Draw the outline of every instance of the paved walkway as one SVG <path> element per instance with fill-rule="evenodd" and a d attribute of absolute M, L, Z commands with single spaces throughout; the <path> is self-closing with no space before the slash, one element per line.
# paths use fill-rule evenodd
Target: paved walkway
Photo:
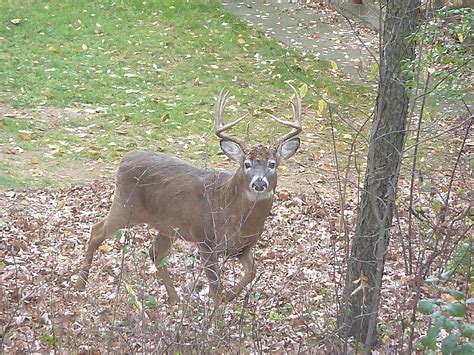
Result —
<path fill-rule="evenodd" d="M 313 54 L 317 57 L 336 62 L 340 71 L 350 81 L 365 82 L 369 80 L 371 68 L 375 62 L 374 57 L 378 57 L 378 33 L 368 28 L 378 28 L 379 18 L 378 10 L 368 0 L 364 0 L 364 6 L 354 5 L 350 0 L 341 1 L 341 14 L 323 6 L 292 3 L 288 0 L 248 0 L 244 1 L 232 0 L 222 0 L 224 7 L 230 12 L 262 30 L 268 35 L 285 44 Z M 465 112 L 464 104 L 458 100 L 446 99 L 435 104 L 438 113 L 452 115 L 461 112 Z M 474 102 L 473 95 L 469 94 L 467 102 Z M 351 19 L 352 26 L 347 19 Z M 362 21 L 363 25 L 356 22 Z"/>
<path fill-rule="evenodd" d="M 356 23 L 351 26 L 347 20 L 340 14 L 323 6 L 309 6 L 288 2 L 290 1 L 262 0 L 247 1 L 223 0 L 223 6 L 231 13 L 246 20 L 251 24 L 259 28 L 269 35 L 287 45 L 298 48 L 303 51 L 311 52 L 317 57 L 336 62 L 340 70 L 352 80 L 363 80 L 367 78 L 367 74 L 374 62 L 372 55 L 377 56 L 378 36 L 376 32 Z"/>

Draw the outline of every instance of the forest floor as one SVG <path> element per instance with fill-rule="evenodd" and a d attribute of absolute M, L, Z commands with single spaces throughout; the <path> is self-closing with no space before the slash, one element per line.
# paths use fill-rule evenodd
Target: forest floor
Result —
<path fill-rule="evenodd" d="M 264 352 L 342 353 L 343 342 L 338 336 L 337 317 L 344 280 L 349 235 L 354 227 L 356 212 L 356 195 L 348 193 L 344 213 L 346 226 L 341 223 L 341 209 L 336 190 L 324 193 L 317 188 L 313 193 L 298 195 L 280 188 L 261 239 L 254 250 L 257 266 L 257 277 L 245 291 L 231 303 L 216 306 L 208 296 L 208 285 L 194 245 L 177 240 L 167 263 L 182 301 L 173 307 L 166 304 L 167 294 L 157 278 L 156 269 L 147 255 L 154 232 L 143 226 L 134 227 L 102 244 L 96 253 L 86 290 L 82 292 L 73 289 L 91 225 L 107 214 L 113 194 L 113 182 L 101 179 L 87 184 L 60 189 L 27 189 L 0 192 L 1 218 L 0 231 L 4 242 L 0 243 L 0 257 L 3 263 L 0 282 L 0 322 L 3 326 L 2 349 L 7 352 L 74 351 L 92 353 L 121 352 L 213 352 L 217 353 Z M 406 272 L 406 249 L 403 244 L 407 225 L 406 215 L 399 214 L 386 260 L 379 321 L 379 353 L 401 353 L 406 345 L 406 331 L 412 315 L 415 275 Z M 416 207 L 423 206 L 423 215 L 429 221 L 435 221 L 439 213 L 434 203 L 449 185 L 449 176 L 438 175 L 429 177 L 430 189 L 418 182 Z M 450 214 L 461 215 L 468 201 L 464 184 L 457 183 L 452 187 L 454 191 Z M 232 285 L 242 272 L 241 267 L 231 259 L 222 263 L 225 285 Z M 444 302 L 455 300 L 448 292 L 436 293 L 428 283 L 421 286 L 421 299 L 441 298 Z M 459 220 L 444 232 L 447 238 L 460 237 L 469 230 L 469 224 Z M 400 211 L 404 211 L 408 203 L 409 184 L 404 178 L 400 183 Z M 423 239 L 412 240 L 416 262 L 423 262 L 421 254 Z M 426 332 L 426 322 L 415 326 L 415 341 Z M 434 264 L 433 275 L 446 271 L 444 264 Z M 454 260 L 458 257 L 448 242 L 446 248 Z M 466 285 L 461 279 L 455 282 L 464 293 Z M 464 171 L 462 180 L 472 181 L 472 176 Z M 355 348 L 356 344 L 349 342 L 349 348 Z"/>
<path fill-rule="evenodd" d="M 336 199 L 329 196 L 316 197 L 280 191 L 263 236 L 255 249 L 257 264 L 257 278 L 246 292 L 234 301 L 220 308 L 217 314 L 207 295 L 207 283 L 193 246 L 177 241 L 171 255 L 169 267 L 174 277 L 182 302 L 174 308 L 166 305 L 166 292 L 157 280 L 155 267 L 149 259 L 150 233 L 146 228 L 133 228 L 129 233 L 130 245 L 123 240 L 110 240 L 101 246 L 96 254 L 87 290 L 79 293 L 72 288 L 91 225 L 107 213 L 114 187 L 109 182 L 97 181 L 90 184 L 53 191 L 49 189 L 0 192 L 0 204 L 5 207 L 0 228 L 7 238 L 0 248 L 0 253 L 4 262 L 0 292 L 1 321 L 5 326 L 3 349 L 8 352 L 22 351 L 33 352 L 48 349 L 64 351 L 110 352 L 191 351 L 214 351 L 219 353 L 241 351 L 318 351 L 330 349 L 337 344 L 335 317 L 344 276 L 342 272 L 346 245 L 344 234 L 339 224 L 339 206 Z M 393 251 L 387 256 L 386 287 L 383 294 L 382 322 L 387 325 L 384 346 L 387 350 L 396 345 L 397 335 L 391 325 L 399 315 L 390 311 L 399 299 L 406 299 L 410 277 L 402 276 L 403 262 L 397 252 Z M 227 284 L 232 283 L 241 271 L 233 261 L 225 264 L 225 279 Z M 354 212 L 350 208 L 346 212 L 347 220 L 352 223 Z"/>

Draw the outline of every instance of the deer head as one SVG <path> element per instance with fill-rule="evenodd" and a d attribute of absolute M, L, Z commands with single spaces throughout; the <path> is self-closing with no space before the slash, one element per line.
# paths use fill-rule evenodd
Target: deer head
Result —
<path fill-rule="evenodd" d="M 225 108 L 227 96 L 229 92 L 222 90 L 219 95 L 217 102 L 217 107 L 215 117 L 215 133 L 221 139 L 220 144 L 222 151 L 230 158 L 238 163 L 240 167 L 239 170 L 245 182 L 244 187 L 248 196 L 252 199 L 262 199 L 272 196 L 276 186 L 277 178 L 276 168 L 285 160 L 291 157 L 298 150 L 300 143 L 299 138 L 295 138 L 302 130 L 300 119 L 301 119 L 301 99 L 296 89 L 290 85 L 294 92 L 295 100 L 291 102 L 293 113 L 293 122 L 286 121 L 270 114 L 274 120 L 284 125 L 292 127 L 292 131 L 281 137 L 271 146 L 267 147 L 260 145 L 248 147 L 245 141 L 239 138 L 228 135 L 224 132 L 234 126 L 245 118 L 247 114 L 234 121 L 223 126 L 223 113 Z"/>

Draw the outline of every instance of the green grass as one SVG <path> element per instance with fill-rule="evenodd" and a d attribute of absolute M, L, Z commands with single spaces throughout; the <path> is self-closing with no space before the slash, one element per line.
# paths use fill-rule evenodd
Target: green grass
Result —
<path fill-rule="evenodd" d="M 272 134 L 282 132 L 282 127 L 271 129 L 266 111 L 281 115 L 290 113 L 287 103 L 292 92 L 285 82 L 292 80 L 295 86 L 301 86 L 303 80 L 313 85 L 342 107 L 370 105 L 366 89 L 342 81 L 331 74 L 327 63 L 285 48 L 223 11 L 217 1 L 87 1 L 4 1 L 0 3 L 0 106 L 0 153 L 3 161 L 0 165 L 0 188 L 40 186 L 57 180 L 57 172 L 64 166 L 78 169 L 77 177 L 59 183 L 80 180 L 82 166 L 91 162 L 114 163 L 127 151 L 135 149 L 158 150 L 180 155 L 195 161 L 202 160 L 203 152 L 208 153 L 212 163 L 219 150 L 216 139 L 211 132 L 215 97 L 225 85 L 235 97 L 230 99 L 227 115 L 226 120 L 251 111 L 250 141 L 270 142 Z M 28 118 L 2 114 L 6 106 L 29 113 Z M 317 106 L 318 99 L 310 93 L 305 98 L 305 105 Z M 308 121 L 305 128 L 311 133 L 316 121 Z M 236 130 L 243 134 L 245 124 Z"/>

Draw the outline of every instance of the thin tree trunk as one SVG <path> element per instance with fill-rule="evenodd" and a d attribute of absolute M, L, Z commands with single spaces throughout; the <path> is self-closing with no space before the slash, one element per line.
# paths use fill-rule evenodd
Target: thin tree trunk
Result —
<path fill-rule="evenodd" d="M 401 70 L 404 61 L 414 59 L 414 44 L 407 42 L 406 37 L 413 33 L 418 26 L 420 0 L 392 0 L 387 3 L 380 53 L 380 80 L 374 120 L 372 125 L 364 187 L 359 208 L 356 233 L 352 242 L 344 301 L 340 320 L 346 336 L 354 336 L 358 341 L 366 344 L 366 352 L 370 349 L 376 339 L 375 335 L 379 301 L 385 257 L 389 241 L 389 231 L 392 221 L 400 166 L 405 139 L 409 96 Z"/>

